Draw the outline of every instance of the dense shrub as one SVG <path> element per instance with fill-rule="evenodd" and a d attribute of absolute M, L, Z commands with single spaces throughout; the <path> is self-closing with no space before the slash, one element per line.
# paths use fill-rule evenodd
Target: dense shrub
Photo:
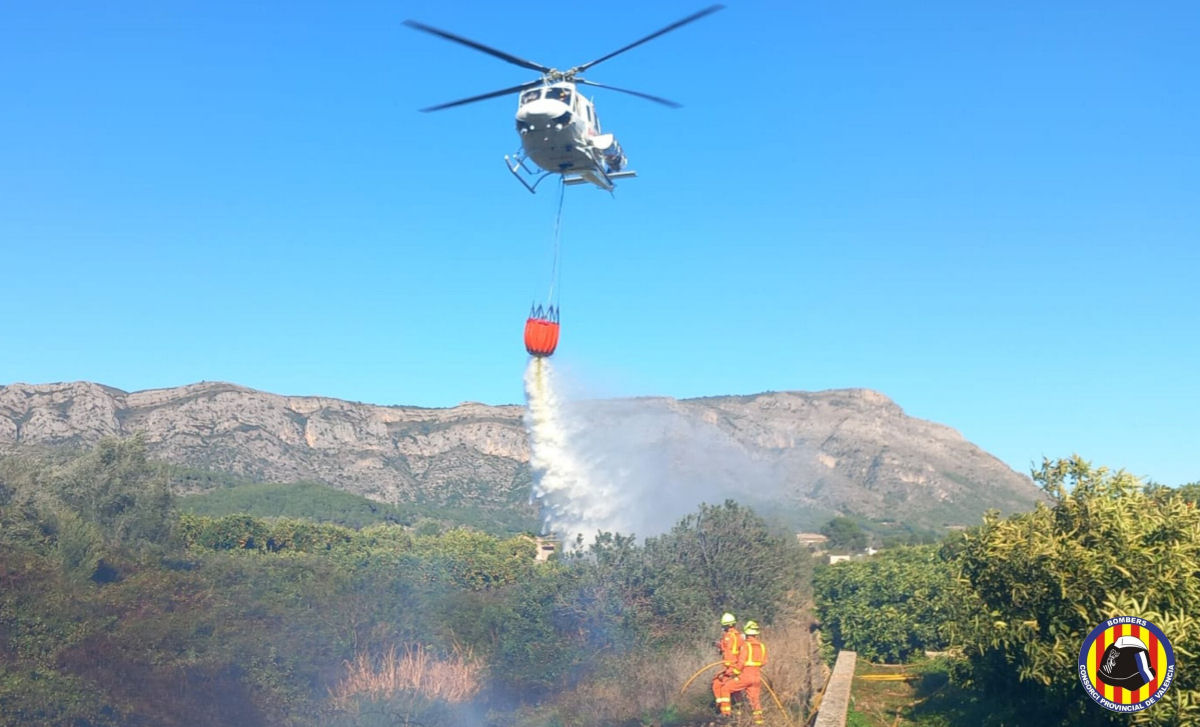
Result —
<path fill-rule="evenodd" d="M 963 587 L 952 623 L 955 643 L 961 645 L 974 670 L 974 683 L 985 689 L 1021 682 L 1022 694 L 1045 725 L 1126 724 L 1182 725 L 1200 722 L 1200 672 L 1181 668 L 1164 701 L 1133 716 L 1104 713 L 1083 696 L 1075 673 L 1080 644 L 1097 623 L 1116 616 L 1142 617 L 1161 627 L 1183 659 L 1200 652 L 1200 528 L 1200 511 L 1180 493 L 1147 486 L 1126 471 L 1113 472 L 1076 458 L 1044 462 L 1034 476 L 1051 498 L 1051 504 L 1005 519 L 991 516 L 951 550 Z"/>
<path fill-rule="evenodd" d="M 823 630 L 835 648 L 856 651 L 860 657 L 873 661 L 902 662 L 927 650 L 939 650 L 945 648 L 944 623 L 950 615 L 953 574 L 950 566 L 939 554 L 937 546 L 912 546 L 883 551 L 872 557 L 818 567 L 814 575 L 814 594 L 817 611 Z"/>
<path fill-rule="evenodd" d="M 627 535 L 603 534 L 594 545 L 546 563 L 535 562 L 535 542 L 527 536 L 503 537 L 441 523 L 423 533 L 389 521 L 358 529 L 292 517 L 174 515 L 161 468 L 147 458 L 141 441 L 108 441 L 90 452 L 40 461 L 0 459 L 0 724 L 155 725 L 249 725 L 478 724 L 489 707 L 494 725 L 528 714 L 532 724 L 555 711 L 555 702 L 578 705 L 627 689 L 630 665 L 649 669 L 658 653 L 672 654 L 672 665 L 636 701 L 618 700 L 607 711 L 572 717 L 581 726 L 667 714 L 682 676 L 704 664 L 693 650 L 715 638 L 715 615 L 728 607 L 769 624 L 805 586 L 807 558 L 789 536 L 770 532 L 755 514 L 731 502 L 707 507 L 644 547 Z M 453 703 L 448 693 L 387 678 L 387 654 L 418 647 L 427 664 L 454 664 L 454 654 L 470 654 L 473 703 Z M 590 696 L 573 701 L 563 696 L 581 685 Z M 337 690 L 356 674 L 363 689 Z"/>

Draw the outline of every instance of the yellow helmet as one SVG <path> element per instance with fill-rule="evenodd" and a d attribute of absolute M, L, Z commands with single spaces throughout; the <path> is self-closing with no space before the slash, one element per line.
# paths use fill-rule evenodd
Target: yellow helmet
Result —
<path fill-rule="evenodd" d="M 721 616 L 720 620 L 720 624 L 724 627 L 732 626 L 736 624 L 736 619 L 733 614 L 726 612 Z"/>
<path fill-rule="evenodd" d="M 746 621 L 743 631 L 744 635 L 757 635 L 760 633 L 759 626 L 757 622 L 753 620 Z"/>

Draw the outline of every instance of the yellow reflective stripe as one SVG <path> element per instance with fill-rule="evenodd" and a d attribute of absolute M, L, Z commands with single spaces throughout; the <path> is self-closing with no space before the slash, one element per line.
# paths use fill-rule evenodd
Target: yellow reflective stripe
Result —
<path fill-rule="evenodd" d="M 730 636 L 726 637 L 725 641 L 731 654 L 735 654 L 739 653 L 743 639 L 734 632 Z"/>
<path fill-rule="evenodd" d="M 744 666 L 761 666 L 765 663 L 766 657 L 766 649 L 765 644 L 751 642 L 747 642 L 747 647 L 748 655 Z M 754 659 L 755 653 L 755 646 L 760 647 L 760 655 L 757 661 Z"/>

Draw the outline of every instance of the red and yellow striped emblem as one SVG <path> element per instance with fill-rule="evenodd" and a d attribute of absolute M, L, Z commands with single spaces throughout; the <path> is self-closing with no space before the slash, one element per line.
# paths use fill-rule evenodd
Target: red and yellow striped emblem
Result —
<path fill-rule="evenodd" d="M 1166 651 L 1158 638 L 1150 629 L 1134 624 L 1118 624 L 1104 630 L 1094 640 L 1088 650 L 1087 657 L 1087 675 L 1092 684 L 1102 696 L 1117 704 L 1137 704 L 1146 700 L 1156 691 L 1165 672 L 1167 661 Z M 1135 636 L 1147 645 L 1149 661 L 1156 679 L 1136 690 L 1131 690 L 1106 684 L 1097 677 L 1106 648 L 1122 636 Z"/>
<path fill-rule="evenodd" d="M 1099 623 L 1081 643 L 1078 661 L 1078 675 L 1085 693 L 1100 707 L 1117 713 L 1132 713 L 1148 708 L 1163 699 L 1173 682 L 1176 674 L 1175 654 L 1168 637 L 1156 624 L 1138 616 L 1116 616 Z"/>

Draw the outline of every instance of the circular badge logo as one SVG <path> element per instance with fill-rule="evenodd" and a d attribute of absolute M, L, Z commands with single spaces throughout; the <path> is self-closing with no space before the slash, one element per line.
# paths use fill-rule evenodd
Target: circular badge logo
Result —
<path fill-rule="evenodd" d="M 1175 674 L 1175 656 L 1169 640 L 1157 626 L 1144 619 L 1133 617 L 1115 617 L 1097 625 L 1083 642 L 1078 661 L 1079 677 L 1085 691 L 1099 705 L 1114 712 L 1131 713 L 1146 709 L 1160 700 L 1173 682 Z"/>

